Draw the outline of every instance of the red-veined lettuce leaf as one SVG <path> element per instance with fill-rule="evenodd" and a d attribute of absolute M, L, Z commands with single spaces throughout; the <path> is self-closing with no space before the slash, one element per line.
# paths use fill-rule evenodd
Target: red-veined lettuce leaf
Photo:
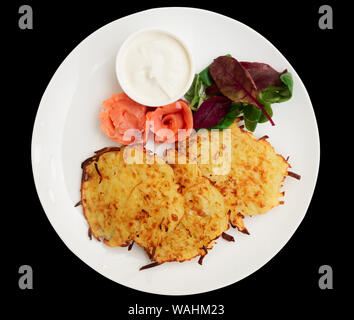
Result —
<path fill-rule="evenodd" d="M 225 116 L 229 112 L 231 105 L 231 100 L 226 97 L 222 96 L 216 96 L 206 99 L 200 106 L 196 112 L 194 112 L 193 117 L 194 129 L 207 128 L 213 127 L 217 125 Z"/>
<path fill-rule="evenodd" d="M 205 93 L 210 96 L 221 95 L 221 93 L 219 89 L 218 88 L 214 82 L 213 84 L 212 84 L 205 89 Z"/>
<path fill-rule="evenodd" d="M 217 125 L 209 128 L 210 129 L 226 129 L 230 127 L 235 121 L 238 116 L 242 113 L 243 109 L 243 104 L 241 103 L 235 102 L 231 102 L 231 105 L 229 110 L 227 114 L 221 119 Z M 260 111 L 261 110 L 255 107 L 256 109 Z"/>
<path fill-rule="evenodd" d="M 278 72 L 269 65 L 264 63 L 254 62 L 240 62 L 241 65 L 248 71 L 257 87 L 257 92 L 260 93 L 264 89 L 270 86 L 281 86 L 282 82 L 280 78 L 281 75 L 287 72 L 287 69 L 282 72 Z"/>
<path fill-rule="evenodd" d="M 259 103 L 257 98 L 258 92 L 256 85 L 249 72 L 234 58 L 225 56 L 220 56 L 213 61 L 209 68 L 210 73 L 216 84 L 216 85 L 222 94 L 234 102 L 240 102 L 253 105 L 261 109 L 273 126 L 274 123 L 261 104 Z"/>

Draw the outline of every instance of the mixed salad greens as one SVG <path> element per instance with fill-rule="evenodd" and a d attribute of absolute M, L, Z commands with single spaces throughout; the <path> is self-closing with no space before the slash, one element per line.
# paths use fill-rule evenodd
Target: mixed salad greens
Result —
<path fill-rule="evenodd" d="M 258 123 L 263 123 L 269 121 L 274 126 L 272 118 L 273 114 L 272 104 L 284 102 L 288 100 L 292 97 L 293 85 L 293 80 L 290 72 L 286 70 L 282 72 L 278 72 L 267 64 L 255 62 L 239 62 L 230 55 L 225 55 L 217 58 L 208 66 L 199 73 L 195 75 L 194 80 L 189 90 L 185 95 L 185 99 L 190 103 L 190 107 L 193 112 L 194 129 L 207 128 L 227 129 L 236 119 L 236 117 L 243 115 L 245 126 L 249 131 L 254 131 Z"/>

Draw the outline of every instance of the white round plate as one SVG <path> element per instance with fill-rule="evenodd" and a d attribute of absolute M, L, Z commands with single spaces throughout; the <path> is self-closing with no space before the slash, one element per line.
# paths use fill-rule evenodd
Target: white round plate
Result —
<path fill-rule="evenodd" d="M 32 164 L 35 183 L 42 205 L 51 224 L 69 249 L 88 265 L 104 276 L 120 284 L 146 292 L 171 295 L 182 295 L 206 292 L 232 284 L 250 275 L 273 258 L 292 236 L 304 217 L 313 194 L 318 172 L 320 152 L 317 124 L 309 96 L 299 76 L 279 51 L 268 41 L 246 25 L 225 16 L 204 10 L 188 8 L 158 8 L 137 13 L 117 20 L 101 28 L 82 41 L 65 59 L 52 78 L 41 100 L 34 127 L 32 142 Z M 187 43 L 194 57 L 196 71 L 201 70 L 217 56 L 229 54 L 241 61 L 254 61 L 268 63 L 279 71 L 286 68 L 292 73 L 294 81 L 294 95 L 290 101 L 274 106 L 274 128 L 268 123 L 257 126 L 256 133 L 257 138 L 267 134 L 276 151 L 284 156 L 289 156 L 293 171 L 303 176 L 300 181 L 288 177 L 284 184 L 285 204 L 274 208 L 268 214 L 244 219 L 250 235 L 245 235 L 231 228 L 228 232 L 235 237 L 235 242 L 230 243 L 222 239 L 217 240 L 217 244 L 204 259 L 202 266 L 197 263 L 198 258 L 182 263 L 166 263 L 155 268 L 139 271 L 139 267 L 149 263 L 146 253 L 136 245 L 129 253 L 127 248 L 110 248 L 95 240 L 90 241 L 87 235 L 88 226 L 83 216 L 81 207 L 73 207 L 80 197 L 81 162 L 100 148 L 115 145 L 101 132 L 98 115 L 103 100 L 121 91 L 115 75 L 115 57 L 121 44 L 132 33 L 143 28 L 161 28 L 176 34 Z"/>

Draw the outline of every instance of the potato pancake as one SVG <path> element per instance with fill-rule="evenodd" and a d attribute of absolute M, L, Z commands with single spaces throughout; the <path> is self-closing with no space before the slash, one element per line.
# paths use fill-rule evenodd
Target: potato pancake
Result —
<path fill-rule="evenodd" d="M 243 224 L 243 215 L 250 215 L 263 214 L 280 203 L 279 198 L 284 195 L 280 190 L 282 186 L 282 182 L 286 176 L 289 165 L 285 159 L 280 155 L 276 154 L 270 143 L 262 139 L 258 141 L 253 134 L 244 130 L 239 127 L 236 121 L 231 127 L 229 132 L 222 130 L 218 133 L 212 133 L 211 135 L 209 130 L 206 135 L 199 132 L 189 138 L 184 145 L 182 143 L 182 153 L 186 152 L 189 161 L 196 161 L 202 176 L 208 178 L 224 197 L 225 204 L 230 213 L 230 221 L 232 225 L 237 227 L 241 232 L 249 233 Z M 202 159 L 202 148 L 206 147 L 201 143 L 207 141 L 208 152 L 206 161 Z M 212 139 L 212 134 L 217 134 L 216 139 Z M 231 147 L 227 148 L 228 142 Z"/>
<path fill-rule="evenodd" d="M 207 254 L 207 250 L 212 248 L 215 239 L 219 237 L 224 231 L 228 229 L 228 216 L 227 211 L 224 205 L 224 199 L 218 190 L 212 185 L 208 179 L 201 177 L 195 180 L 196 184 L 188 183 L 182 187 L 182 193 L 185 200 L 185 213 L 175 230 L 167 234 L 160 243 L 152 259 L 159 263 L 171 261 L 181 261 L 189 260 L 199 255 L 203 256 Z M 180 168 L 183 167 L 187 170 L 191 168 L 187 165 L 176 166 L 181 174 L 184 170 Z"/>
<path fill-rule="evenodd" d="M 82 166 L 83 170 L 81 192 L 81 201 L 85 215 L 92 233 L 96 239 L 103 239 L 104 243 L 110 246 L 125 246 L 132 240 L 146 249 L 149 254 L 153 252 L 165 235 L 174 230 L 184 213 L 184 198 L 177 190 L 178 186 L 174 181 L 174 172 L 170 166 L 154 155 L 149 155 L 140 148 L 125 147 L 121 149 L 117 148 L 108 148 L 98 151 L 96 155 L 86 160 Z M 142 164 L 131 163 L 140 157 Z"/>

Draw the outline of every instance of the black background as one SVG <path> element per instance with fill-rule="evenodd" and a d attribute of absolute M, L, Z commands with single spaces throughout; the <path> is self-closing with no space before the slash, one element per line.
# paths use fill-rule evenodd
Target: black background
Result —
<path fill-rule="evenodd" d="M 350 28 L 348 8 L 333 1 L 308 1 L 304 3 L 279 1 L 215 1 L 209 5 L 203 2 L 157 1 L 140 5 L 132 1 L 92 2 L 60 2 L 14 1 L 1 9 L 4 34 L 3 61 L 3 111 L 3 183 L 7 191 L 3 196 L 3 203 L 11 204 L 8 209 L 3 208 L 2 213 L 6 218 L 2 227 L 4 239 L 3 246 L 9 255 L 1 261 L 5 269 L 1 276 L 6 286 L 8 298 L 19 303 L 13 311 L 25 315 L 29 313 L 44 313 L 43 307 L 50 305 L 55 314 L 72 314 L 75 310 L 82 316 L 97 313 L 104 317 L 111 316 L 127 318 L 128 306 L 139 305 L 198 304 L 225 304 L 226 317 L 250 317 L 257 312 L 270 317 L 292 314 L 307 315 L 310 310 L 320 314 L 342 313 L 343 309 L 337 305 L 350 274 L 344 271 L 341 254 L 347 250 L 348 243 L 342 217 L 351 215 L 346 206 L 350 198 L 345 193 L 344 183 L 348 178 L 344 160 L 348 154 L 348 149 L 342 149 L 339 143 L 343 138 L 350 116 L 343 111 L 351 103 L 350 84 L 346 82 L 344 74 L 348 73 L 346 51 Z M 284 248 L 268 263 L 254 274 L 231 286 L 204 294 L 190 296 L 172 297 L 142 293 L 119 285 L 98 274 L 79 259 L 66 247 L 51 226 L 38 200 L 33 181 L 30 153 L 32 131 L 36 113 L 41 97 L 52 76 L 64 58 L 86 37 L 100 27 L 125 15 L 151 7 L 171 6 L 190 6 L 204 8 L 235 18 L 259 32 L 274 44 L 290 62 L 303 81 L 310 95 L 315 111 L 319 127 L 321 143 L 321 160 L 319 177 L 314 196 L 306 216 L 295 234 Z M 18 286 L 18 268 L 24 264 L 32 265 L 34 272 L 34 290 L 20 290 Z M 18 8 L 25 3 L 31 5 L 34 13 L 34 30 L 20 30 L 18 26 Z M 319 267 L 324 264 L 332 265 L 334 273 L 334 290 L 320 290 L 318 286 Z M 324 4 L 331 4 L 334 14 L 334 30 L 322 30 L 318 27 L 319 7 Z M 11 132 L 7 128 L 5 124 L 10 124 Z M 283 313 L 283 307 L 287 308 L 288 312 Z"/>

